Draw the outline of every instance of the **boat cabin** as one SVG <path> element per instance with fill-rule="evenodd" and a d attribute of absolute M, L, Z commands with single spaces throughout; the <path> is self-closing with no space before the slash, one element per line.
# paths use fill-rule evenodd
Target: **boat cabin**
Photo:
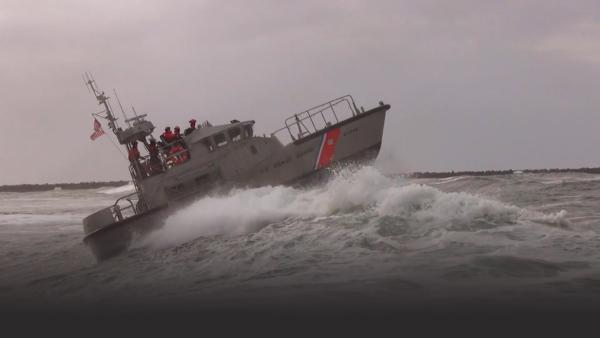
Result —
<path fill-rule="evenodd" d="M 192 157 L 199 156 L 209 156 L 213 153 L 226 149 L 229 145 L 254 137 L 253 129 L 254 121 L 248 121 L 240 122 L 236 120 L 227 125 L 209 126 L 199 127 L 187 135 L 168 143 L 161 136 L 161 141 L 157 142 L 158 156 L 152 156 L 149 146 L 154 139 L 151 135 L 141 140 L 148 150 L 148 154 L 140 156 L 138 160 L 131 163 L 130 170 L 133 177 L 140 180 L 159 174 L 164 173 L 191 160 Z"/>

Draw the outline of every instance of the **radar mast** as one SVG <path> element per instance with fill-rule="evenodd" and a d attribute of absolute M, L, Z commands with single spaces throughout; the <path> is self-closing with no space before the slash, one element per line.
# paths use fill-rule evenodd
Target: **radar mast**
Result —
<path fill-rule="evenodd" d="M 109 103 L 109 97 L 105 95 L 104 91 L 99 90 L 95 80 L 91 73 L 87 72 L 83 74 L 84 82 L 88 88 L 89 91 L 94 95 L 97 100 L 99 105 L 103 105 L 105 110 L 101 113 L 93 114 L 104 118 L 109 121 L 108 124 L 111 129 L 116 136 L 120 129 L 117 123 L 117 119 L 112 112 L 111 107 Z M 101 116 L 103 112 L 107 116 Z"/>
<path fill-rule="evenodd" d="M 89 91 L 94 95 L 98 102 L 98 104 L 104 106 L 104 111 L 93 115 L 101 117 L 107 120 L 110 128 L 117 137 L 120 144 L 127 145 L 136 141 L 142 141 L 144 144 L 146 137 L 150 136 L 155 128 L 151 121 L 144 119 L 148 114 L 143 114 L 139 115 L 134 111 L 135 116 L 131 118 L 127 118 L 123 110 L 123 113 L 127 127 L 125 130 L 118 126 L 117 119 L 114 115 L 109 101 L 109 97 L 105 95 L 104 91 L 99 89 L 93 76 L 87 71 L 83 76 L 84 82 L 88 88 Z M 118 104 L 122 107 L 120 103 Z"/>

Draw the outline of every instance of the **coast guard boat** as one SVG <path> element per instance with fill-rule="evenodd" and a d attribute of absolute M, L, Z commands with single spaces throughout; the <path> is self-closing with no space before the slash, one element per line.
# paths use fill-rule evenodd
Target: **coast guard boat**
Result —
<path fill-rule="evenodd" d="M 136 192 L 120 197 L 114 204 L 83 218 L 84 240 L 99 262 L 126 250 L 134 240 L 161 226 L 168 215 L 186 203 L 219 189 L 236 186 L 249 187 L 284 184 L 288 185 L 303 184 L 326 174 L 326 168 L 338 163 L 357 162 L 372 160 L 378 155 L 382 140 L 386 112 L 391 106 L 380 101 L 378 106 L 368 110 L 358 109 L 351 95 L 342 96 L 293 115 L 284 120 L 284 126 L 269 135 L 258 136 L 254 134 L 254 121 L 233 121 L 220 125 L 204 124 L 176 141 L 178 147 L 155 139 L 152 134 L 155 127 L 146 114 L 124 119 L 126 126 L 120 128 L 109 103 L 109 97 L 99 89 L 92 77 L 87 74 L 83 78 L 104 111 L 93 115 L 104 118 L 120 144 L 130 152 L 134 143 L 142 143 L 147 149 L 154 143 L 160 144 L 158 155 L 142 154 L 130 160 L 129 170 Z"/>

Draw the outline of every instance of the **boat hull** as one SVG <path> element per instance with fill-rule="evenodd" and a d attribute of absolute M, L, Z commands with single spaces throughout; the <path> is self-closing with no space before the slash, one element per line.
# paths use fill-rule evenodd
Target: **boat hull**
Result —
<path fill-rule="evenodd" d="M 170 211 L 166 208 L 162 208 L 144 213 L 107 226 L 87 235 L 84 239 L 84 243 L 89 247 L 97 261 L 101 261 L 119 254 L 127 250 L 131 245 L 135 239 L 140 238 L 152 231 L 161 228 Z"/>

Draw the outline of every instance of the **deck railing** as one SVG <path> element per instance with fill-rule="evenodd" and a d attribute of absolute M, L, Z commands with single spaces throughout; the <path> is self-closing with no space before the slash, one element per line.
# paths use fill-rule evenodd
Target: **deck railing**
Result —
<path fill-rule="evenodd" d="M 182 147 L 181 150 L 174 152 L 170 152 L 170 147 L 165 146 L 160 148 L 159 156 L 154 161 L 150 155 L 143 155 L 139 157 L 137 161 L 130 164 L 129 169 L 133 178 L 141 180 L 164 172 L 173 167 L 187 161 L 190 157 L 189 150 Z"/>
<path fill-rule="evenodd" d="M 116 202 L 111 206 L 111 210 L 113 214 L 113 219 L 117 222 L 121 221 L 134 216 L 139 213 L 136 205 L 140 198 L 136 192 L 123 196 L 116 200 Z"/>
<path fill-rule="evenodd" d="M 301 139 L 328 127 L 333 124 L 337 123 L 360 113 L 351 95 L 346 95 L 316 106 L 297 114 L 292 115 L 285 120 L 285 126 L 271 133 L 271 136 L 277 137 L 284 145 Z"/>

